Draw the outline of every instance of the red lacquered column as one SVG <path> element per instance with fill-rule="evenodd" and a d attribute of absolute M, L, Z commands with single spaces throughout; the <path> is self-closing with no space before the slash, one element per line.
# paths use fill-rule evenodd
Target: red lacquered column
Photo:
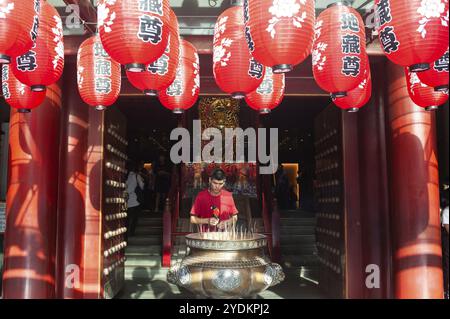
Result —
<path fill-rule="evenodd" d="M 57 262 L 56 267 L 56 294 L 58 298 L 83 298 L 84 276 L 83 251 L 84 244 L 83 235 L 86 226 L 85 213 L 86 209 L 85 205 L 86 185 L 87 180 L 86 173 L 86 165 L 87 141 L 89 122 L 89 107 L 80 99 L 77 87 L 77 73 L 75 64 L 68 64 L 65 69 L 63 77 L 63 86 L 64 90 L 62 116 L 60 166 L 58 212 Z"/>
<path fill-rule="evenodd" d="M 6 210 L 7 217 L 4 248 L 3 298 L 55 298 L 55 246 L 57 197 L 61 92 L 57 84 L 47 87 L 47 98 L 40 107 L 27 114 L 21 114 L 15 110 L 11 110 L 10 124 L 9 159 L 9 175 Z"/>
<path fill-rule="evenodd" d="M 443 298 L 443 285 L 441 260 L 442 256 L 440 233 L 438 170 L 435 125 L 435 115 L 414 104 L 408 96 L 405 77 L 403 68 L 388 62 L 388 89 L 387 122 L 388 130 L 387 139 L 390 146 L 388 161 L 390 168 L 389 177 L 391 210 L 391 226 L 394 245 L 393 253 L 394 264 L 395 298 Z"/>

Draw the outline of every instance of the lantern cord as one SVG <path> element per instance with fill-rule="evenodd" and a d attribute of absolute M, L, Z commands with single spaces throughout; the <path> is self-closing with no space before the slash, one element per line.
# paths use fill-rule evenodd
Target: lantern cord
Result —
<path fill-rule="evenodd" d="M 94 32 L 92 29 L 93 28 L 85 28 L 88 29 L 92 34 L 97 35 L 98 33 L 98 23 L 96 22 L 88 22 L 84 20 L 82 20 L 83 25 L 96 25 L 95 30 Z"/>
<path fill-rule="evenodd" d="M 370 3 L 374 1 L 371 0 L 366 0 L 365 2 L 361 4 L 358 8 L 355 9 L 357 10 L 361 9 L 363 8 Z"/>

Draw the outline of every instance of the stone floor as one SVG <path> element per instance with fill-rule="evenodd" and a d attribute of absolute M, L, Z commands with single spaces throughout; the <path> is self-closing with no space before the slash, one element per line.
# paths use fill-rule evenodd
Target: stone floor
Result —
<path fill-rule="evenodd" d="M 126 280 L 124 289 L 115 297 L 121 299 L 196 299 L 196 296 L 185 290 L 181 290 L 176 286 L 168 283 L 165 278 L 168 269 L 159 268 L 155 267 L 153 273 L 148 273 L 147 269 L 143 267 L 135 269 L 132 278 Z M 258 295 L 256 299 L 318 299 L 323 298 L 319 291 L 317 284 L 300 277 L 299 273 L 287 270 L 285 273 L 286 277 L 284 281 L 278 285 L 271 288 Z"/>

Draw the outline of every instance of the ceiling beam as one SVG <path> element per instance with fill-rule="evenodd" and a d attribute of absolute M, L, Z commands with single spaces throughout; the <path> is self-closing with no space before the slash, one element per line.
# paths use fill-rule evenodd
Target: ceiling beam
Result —
<path fill-rule="evenodd" d="M 192 43 L 197 49 L 199 54 L 208 54 L 212 55 L 213 49 L 213 45 L 212 36 L 188 35 L 184 35 L 182 38 Z M 76 55 L 78 49 L 77 44 L 79 45 L 82 38 L 86 39 L 87 36 L 72 35 L 70 36 L 65 36 L 64 39 L 66 48 L 65 53 L 67 55 Z M 377 37 L 373 42 L 367 44 L 367 51 L 366 51 L 369 56 L 383 56 L 384 54 Z M 76 50 L 73 49 L 76 48 Z"/>

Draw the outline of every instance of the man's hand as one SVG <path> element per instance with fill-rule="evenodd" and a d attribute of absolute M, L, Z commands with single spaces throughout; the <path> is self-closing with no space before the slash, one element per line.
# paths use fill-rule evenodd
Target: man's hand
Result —
<path fill-rule="evenodd" d="M 230 219 L 222 221 L 217 224 L 217 228 L 222 230 L 226 228 L 226 227 L 231 228 L 233 227 L 234 222 L 234 218 L 230 218 Z"/>
<path fill-rule="evenodd" d="M 227 223 L 226 221 L 222 221 L 217 224 L 217 228 L 221 230 L 225 229 L 225 228 L 227 224 Z"/>
<path fill-rule="evenodd" d="M 219 224 L 219 219 L 215 218 L 209 218 L 209 225 L 214 226 L 215 226 Z"/>

